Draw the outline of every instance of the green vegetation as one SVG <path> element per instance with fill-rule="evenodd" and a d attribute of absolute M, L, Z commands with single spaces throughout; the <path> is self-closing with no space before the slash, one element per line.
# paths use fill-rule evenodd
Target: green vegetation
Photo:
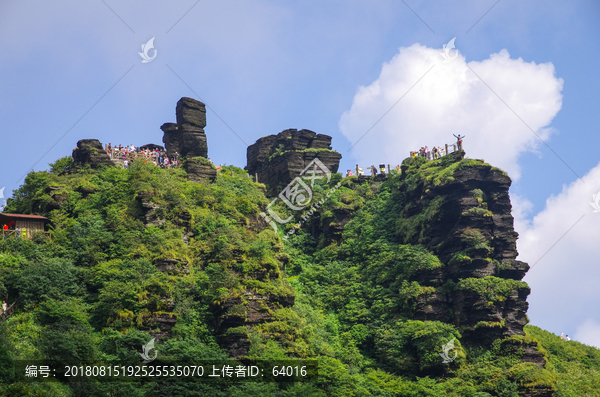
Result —
<path fill-rule="evenodd" d="M 525 282 L 515 280 L 498 278 L 499 277 L 488 276 L 483 278 L 472 278 L 462 279 L 456 286 L 458 290 L 473 292 L 480 296 L 484 297 L 488 301 L 495 302 L 504 301 L 511 292 L 523 288 L 527 289 L 529 288 Z"/>
<path fill-rule="evenodd" d="M 600 390 L 600 350 L 575 341 L 564 341 L 558 336 L 534 326 L 526 326 L 527 333 L 537 340 L 547 353 L 548 361 L 547 367 L 552 376 L 556 377 L 557 396 L 561 397 L 574 396 L 596 396 Z M 549 374 L 540 374 L 535 379 L 543 380 L 548 378 Z"/>
<path fill-rule="evenodd" d="M 289 152 L 310 152 L 314 153 L 329 152 L 337 152 L 333 150 L 325 148 L 318 149 L 314 148 L 308 148 L 301 150 L 284 150 L 284 145 L 280 144 L 275 150 L 268 158 L 268 161 L 270 161 L 277 157 Z"/>
<path fill-rule="evenodd" d="M 394 175 L 377 187 L 335 174 L 330 182 L 318 181 L 313 189 L 314 210 L 294 213 L 279 200 L 272 208 L 283 218 L 294 218 L 275 233 L 259 215 L 270 202 L 256 183 L 240 167 L 224 167 L 215 183 L 190 183 L 182 169 L 166 170 L 136 162 L 128 170 L 115 168 L 73 170 L 68 157 L 51 164 L 49 172 L 32 172 L 8 202 L 7 212 L 40 214 L 51 218 L 52 238 L 0 239 L 0 296 L 20 297 L 17 313 L 0 325 L 0 395 L 13 396 L 242 396 L 315 396 L 516 397 L 530 390 L 555 391 L 557 396 L 594 396 L 600 389 L 600 351 L 576 342 L 567 342 L 536 327 L 527 326 L 525 336 L 499 337 L 488 346 L 468 341 L 453 320 L 459 313 L 436 313 L 438 320 L 417 320 L 437 299 L 442 301 L 455 293 L 478 296 L 490 305 L 500 305 L 517 291 L 528 288 L 525 282 L 494 277 L 443 280 L 441 276 L 449 266 L 469 265 L 482 258 L 492 263 L 490 241 L 480 229 L 465 229 L 458 237 L 463 247 L 444 263 L 429 247 L 430 228 L 443 214 L 446 197 L 427 193 L 428 189 L 450 186 L 459 170 L 486 165 L 478 160 L 455 161 L 448 157 L 425 163 L 420 158 L 406 159 L 406 176 Z M 248 342 L 248 359 L 302 358 L 319 360 L 319 377 L 315 382 L 290 384 L 241 383 L 224 386 L 184 383 L 96 383 L 80 384 L 46 383 L 13 383 L 11 373 L 15 360 L 50 358 L 64 360 L 139 360 L 140 347 L 159 331 L 159 318 L 173 321 L 159 347 L 161 357 L 177 360 L 225 359 L 229 356 L 227 340 L 234 339 Z M 521 361 L 527 348 L 536 345 L 546 361 L 546 367 Z M 469 193 L 482 211 L 487 211 L 485 192 L 475 188 Z M 502 329 L 504 321 L 480 321 L 471 329 Z M 444 365 L 443 352 L 454 360 Z M 158 268 L 168 258 L 171 267 Z M 464 216 L 488 216 L 480 212 Z"/>
<path fill-rule="evenodd" d="M 195 157 L 189 158 L 184 160 L 188 162 L 194 162 L 203 165 L 207 165 L 214 169 L 216 169 L 216 166 L 210 161 L 206 158 L 199 156 Z"/>

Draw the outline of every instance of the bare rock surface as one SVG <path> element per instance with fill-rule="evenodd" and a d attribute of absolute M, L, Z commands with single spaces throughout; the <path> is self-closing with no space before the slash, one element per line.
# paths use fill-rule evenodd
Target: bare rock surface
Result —
<path fill-rule="evenodd" d="M 194 158 L 186 159 L 183 164 L 183 168 L 188 174 L 188 179 L 194 182 L 208 181 L 212 181 L 216 180 L 217 176 L 217 169 L 205 159 L 201 157 L 196 157 Z"/>
<path fill-rule="evenodd" d="M 184 97 L 179 100 L 176 107 L 176 115 L 177 123 L 165 123 L 161 127 L 164 133 L 163 138 L 163 142 L 170 158 L 177 152 L 184 158 L 201 156 L 206 158 L 208 154 L 208 149 L 206 137 L 204 130 L 206 123 L 206 111 L 205 104 L 201 102 L 191 98 Z"/>
<path fill-rule="evenodd" d="M 331 150 L 331 136 L 320 134 L 307 130 L 288 129 L 276 135 L 271 135 L 261 138 L 255 143 L 249 146 L 247 150 L 247 164 L 246 169 L 251 176 L 258 176 L 258 182 L 266 184 L 269 195 L 275 195 L 303 171 L 316 157 L 334 174 L 338 171 L 341 154 Z"/>
<path fill-rule="evenodd" d="M 96 168 L 101 165 L 112 166 L 114 165 L 109 156 L 104 150 L 101 143 L 98 139 L 85 139 L 77 141 L 77 146 L 73 151 L 72 155 L 74 162 L 73 164 L 74 168 L 81 167 L 88 165 L 92 168 Z"/>

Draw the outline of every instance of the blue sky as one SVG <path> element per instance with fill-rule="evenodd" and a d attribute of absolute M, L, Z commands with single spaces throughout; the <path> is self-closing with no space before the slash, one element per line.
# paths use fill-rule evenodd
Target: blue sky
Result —
<path fill-rule="evenodd" d="M 570 196 L 590 211 L 571 233 L 575 241 L 564 238 L 538 263 L 526 280 L 532 285 L 530 319 L 553 332 L 578 333 L 588 343 L 600 343 L 590 335 L 600 330 L 600 312 L 588 310 L 574 300 L 560 310 L 562 303 L 547 305 L 560 286 L 559 279 L 543 278 L 547 274 L 569 275 L 573 270 L 557 260 L 563 254 L 586 269 L 596 264 L 599 252 L 594 242 L 574 250 L 576 242 L 596 233 L 600 214 L 591 214 L 591 193 L 600 190 L 596 169 L 600 160 L 599 66 L 600 4 L 594 0 L 571 2 L 533 0 L 525 2 L 504 0 L 452 1 L 322 1 L 317 5 L 287 1 L 134 1 L 123 3 L 113 1 L 26 1 L 0 3 L 0 116 L 3 151 L 0 184 L 6 196 L 22 182 L 21 177 L 31 169 L 44 170 L 49 162 L 70 154 L 78 139 L 97 138 L 104 143 L 129 144 L 162 143 L 161 123 L 175 121 L 175 104 L 183 95 L 203 100 L 210 108 L 207 114 L 208 155 L 214 162 L 246 166 L 246 144 L 288 128 L 307 129 L 333 136 L 333 147 L 343 155 L 340 170 L 351 168 L 359 161 L 366 166 L 383 161 L 399 164 L 413 148 L 400 146 L 408 136 L 432 140 L 430 119 L 445 113 L 449 143 L 459 124 L 434 103 L 417 102 L 418 91 L 409 92 L 374 129 L 350 151 L 356 139 L 349 139 L 382 116 L 388 109 L 384 102 L 355 110 L 360 87 L 372 87 L 385 81 L 410 80 L 410 59 L 408 48 L 430 53 L 455 37 L 460 56 L 455 66 L 485 67 L 485 61 L 505 49 L 511 62 L 503 78 L 501 61 L 485 69 L 496 92 L 508 92 L 503 100 L 539 132 L 556 155 L 543 144 L 535 146 L 532 132 L 484 87 L 471 80 L 473 89 L 464 94 L 466 103 L 477 103 L 477 96 L 486 95 L 492 114 L 500 114 L 486 149 L 484 135 L 469 149 L 470 134 L 465 141 L 469 157 L 488 158 L 491 149 L 505 154 L 492 153 L 509 170 L 515 162 L 511 192 L 517 202 L 517 230 L 528 239 L 518 246 L 524 260 L 535 262 L 577 221 L 579 209 L 565 215 L 546 201 L 554 197 L 574 209 Z M 143 64 L 137 52 L 153 36 L 157 55 L 152 62 Z M 556 111 L 548 111 L 534 122 L 527 109 L 548 109 L 553 94 L 558 103 Z M 461 126 L 482 124 L 481 113 L 461 113 Z M 384 147 L 393 140 L 399 145 L 397 155 L 379 156 L 376 145 Z M 522 108 L 509 100 L 522 86 L 526 99 Z M 361 121 L 343 128 L 343 115 L 349 111 Z M 547 85 L 562 80 L 562 86 L 551 94 L 541 94 Z M 395 70 L 389 80 L 381 78 L 385 63 Z M 523 137 L 531 148 L 514 147 L 514 137 Z M 539 65 L 549 65 L 554 69 L 538 79 Z M 408 108 L 417 117 L 404 124 L 403 117 Z M 566 221 L 548 232 L 548 224 L 557 219 Z M 578 177 L 584 177 L 584 189 L 574 185 Z M 519 82 L 524 67 L 529 69 L 526 81 Z M 398 84 L 399 91 L 388 90 L 397 97 L 405 93 Z M 419 129 L 419 117 L 423 118 L 423 129 Z"/>

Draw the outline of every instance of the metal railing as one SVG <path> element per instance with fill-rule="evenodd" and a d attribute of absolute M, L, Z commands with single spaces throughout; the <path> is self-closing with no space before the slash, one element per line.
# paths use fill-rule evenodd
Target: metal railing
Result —
<path fill-rule="evenodd" d="M 464 143 L 462 142 L 460 143 L 456 142 L 451 144 L 444 144 L 444 148 L 442 148 L 443 152 L 438 149 L 437 154 L 431 150 L 427 153 L 423 153 L 420 151 L 411 151 L 410 154 L 411 157 L 422 157 L 427 159 L 428 161 L 431 160 L 439 159 L 445 156 L 458 151 L 464 150 Z"/>
<path fill-rule="evenodd" d="M 20 298 L 16 298 L 18 299 L 10 305 L 7 309 L 7 310 L 2 312 L 0 316 L 0 324 L 7 320 L 14 315 L 14 312 L 16 308 L 16 306 Z"/>
<path fill-rule="evenodd" d="M 23 238 L 30 239 L 36 234 L 42 234 L 48 238 L 50 239 L 51 237 L 51 232 L 47 231 L 32 231 L 26 230 L 24 235 L 23 231 L 9 230 L 1 230 L 0 236 L 3 238 Z"/>

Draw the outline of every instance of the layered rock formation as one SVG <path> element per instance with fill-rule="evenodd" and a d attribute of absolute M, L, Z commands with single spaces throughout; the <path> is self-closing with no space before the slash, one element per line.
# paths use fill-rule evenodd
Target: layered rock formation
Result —
<path fill-rule="evenodd" d="M 171 337 L 173 328 L 177 322 L 177 313 L 174 312 L 175 306 L 175 301 L 171 293 L 168 292 L 160 296 L 153 302 L 156 306 L 153 313 L 148 312 L 138 317 L 141 321 L 141 325 L 139 325 L 139 329 L 145 331 L 155 339 L 156 343 L 160 344 Z M 156 261 L 155 264 L 158 271 L 166 273 L 170 276 L 179 276 L 191 273 L 190 272 L 188 263 L 174 259 L 164 258 Z"/>
<path fill-rule="evenodd" d="M 399 244 L 423 245 L 441 261 L 442 267 L 416 273 L 409 281 L 415 281 L 422 287 L 433 287 L 434 290 L 419 295 L 413 302 L 416 309 L 412 314 L 413 319 L 425 321 L 438 321 L 455 324 L 466 339 L 479 343 L 514 335 L 524 335 L 523 327 L 528 321 L 526 315 L 528 305 L 526 299 L 530 292 L 529 286 L 520 281 L 530 267 L 525 263 L 517 260 L 516 240 L 519 235 L 514 231 L 508 192 L 511 182 L 506 173 L 479 160 L 464 160 L 464 152 L 460 151 L 431 162 L 418 158 L 404 160 L 401 175 L 388 178 L 350 178 L 358 185 L 368 182 L 374 194 L 385 183 L 391 191 L 386 210 L 393 212 L 395 238 Z M 353 210 L 341 206 L 331 210 L 325 219 L 317 219 L 305 226 L 315 238 L 325 237 L 325 241 L 340 241 L 344 227 L 354 215 Z"/>
<path fill-rule="evenodd" d="M 513 220 L 508 192 L 511 180 L 503 171 L 476 160 L 461 160 L 465 152 L 458 152 L 439 160 L 439 166 L 453 171 L 446 179 L 424 178 L 415 160 L 404 161 L 404 174 L 394 196 L 402 202 L 397 225 L 397 235 L 402 243 L 423 244 L 445 264 L 443 268 L 421 274 L 415 281 L 424 286 L 437 287 L 436 293 L 420 295 L 415 318 L 425 320 L 435 320 L 454 323 L 468 339 L 490 340 L 505 336 L 524 335 L 523 327 L 527 322 L 526 313 L 528 306 L 526 299 L 530 292 L 526 284 L 520 282 L 529 267 L 525 262 L 517 261 L 516 240 L 518 235 L 513 228 Z M 442 288 L 442 283 L 453 282 L 452 288 Z"/>
<path fill-rule="evenodd" d="M 208 153 L 207 141 L 204 129 L 206 125 L 206 111 L 205 104 L 192 98 L 183 97 L 178 102 L 176 108 L 176 117 L 177 123 L 165 123 L 160 127 L 164 133 L 163 137 L 163 141 L 169 157 L 173 157 L 178 153 L 183 161 L 183 167 L 188 174 L 189 179 L 195 182 L 216 180 L 217 174 L 216 168 L 206 160 Z"/>
<path fill-rule="evenodd" d="M 177 123 L 165 123 L 161 127 L 164 133 L 163 140 L 169 157 L 173 157 L 177 151 L 184 158 L 200 156 L 206 158 L 208 153 L 207 141 L 204 129 L 206 125 L 206 111 L 205 104 L 201 102 L 191 98 L 184 97 L 179 100 L 176 107 L 176 117 Z"/>
<path fill-rule="evenodd" d="M 82 167 L 87 164 L 89 164 L 91 168 L 96 168 L 101 165 L 112 166 L 114 165 L 109 156 L 104 150 L 99 140 L 95 139 L 84 139 L 77 142 L 77 147 L 73 150 L 72 155 L 74 161 L 73 165 L 75 168 Z"/>
<path fill-rule="evenodd" d="M 144 224 L 147 226 L 153 226 L 158 227 L 164 225 L 165 221 L 164 217 L 165 213 L 164 209 L 157 203 L 153 201 L 153 197 L 152 193 L 148 192 L 140 192 L 136 198 L 141 207 L 142 213 L 144 217 Z"/>
<path fill-rule="evenodd" d="M 249 330 L 259 325 L 273 321 L 273 314 L 277 309 L 293 307 L 295 300 L 295 295 L 278 295 L 270 294 L 260 295 L 247 290 L 242 297 L 227 300 L 221 304 L 216 304 L 211 307 L 216 319 L 215 330 L 218 337 L 219 344 L 226 349 L 231 357 L 240 358 L 248 355 L 250 344 L 248 333 Z M 265 335 L 265 337 L 276 337 L 269 335 Z"/>
<path fill-rule="evenodd" d="M 217 170 L 215 166 L 211 164 L 208 160 L 202 157 L 193 157 L 195 158 L 186 159 L 183 163 L 183 169 L 187 172 L 189 180 L 194 182 L 207 181 L 212 181 L 216 180 L 217 176 Z"/>
<path fill-rule="evenodd" d="M 246 169 L 251 176 L 258 175 L 258 181 L 265 184 L 270 195 L 275 195 L 301 173 L 310 162 L 317 158 L 333 173 L 337 172 L 342 155 L 331 150 L 331 136 L 320 134 L 304 129 L 299 131 L 295 129 L 288 129 L 276 135 L 271 135 L 261 138 L 247 149 L 247 164 Z"/>

